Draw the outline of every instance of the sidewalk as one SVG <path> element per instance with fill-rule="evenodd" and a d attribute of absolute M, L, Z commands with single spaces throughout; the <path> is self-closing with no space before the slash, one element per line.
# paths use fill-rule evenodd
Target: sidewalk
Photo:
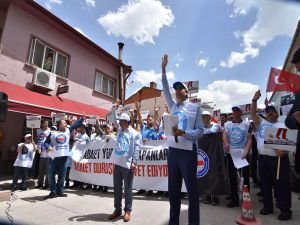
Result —
<path fill-rule="evenodd" d="M 112 221 L 108 221 L 107 218 L 113 211 L 113 194 L 111 188 L 108 193 L 96 192 L 89 190 L 65 190 L 69 197 L 63 197 L 45 200 L 42 200 L 44 196 L 48 195 L 49 191 L 45 190 L 33 189 L 33 180 L 30 180 L 32 186 L 26 191 L 16 191 L 15 194 L 19 199 L 11 203 L 10 214 L 13 219 L 13 224 L 32 225 L 58 225 L 80 224 L 84 225 L 95 224 L 112 224 L 117 225 L 124 224 L 122 219 Z M 137 225 L 167 225 L 169 213 L 169 204 L 167 197 L 159 197 L 154 195 L 150 197 L 146 196 L 141 196 L 134 194 L 132 218 L 128 224 Z M 213 206 L 200 203 L 201 221 L 201 225 L 233 225 L 237 216 L 241 213 L 241 209 L 237 208 L 229 209 L 225 207 L 226 202 L 222 195 L 219 206 Z M 295 225 L 300 223 L 300 200 L 298 200 L 299 194 L 293 193 L 293 219 L 289 221 L 283 222 L 276 220 L 280 210 L 275 210 L 274 215 L 261 216 L 258 212 L 262 207 L 255 194 L 259 191 L 253 187 L 251 197 L 252 197 L 255 210 L 255 215 L 261 219 L 263 225 Z M 180 224 L 184 225 L 187 224 L 187 199 L 182 199 Z M 10 224 L 5 212 L 8 207 L 7 202 L 0 202 L 0 221 Z M 1 189 L 7 189 L 10 187 L 11 180 L 0 181 Z"/>

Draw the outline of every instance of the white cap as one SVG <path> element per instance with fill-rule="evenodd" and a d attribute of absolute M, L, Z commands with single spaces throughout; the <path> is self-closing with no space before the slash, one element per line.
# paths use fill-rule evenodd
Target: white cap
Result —
<path fill-rule="evenodd" d="M 23 137 L 25 138 L 32 137 L 32 135 L 31 134 L 27 134 Z"/>
<path fill-rule="evenodd" d="M 211 116 L 210 112 L 208 111 L 204 111 L 203 110 L 202 115 L 207 115 Z"/>
<path fill-rule="evenodd" d="M 117 120 L 123 120 L 130 121 L 130 118 L 128 114 L 124 113 L 122 113 L 118 118 L 117 116 Z"/>

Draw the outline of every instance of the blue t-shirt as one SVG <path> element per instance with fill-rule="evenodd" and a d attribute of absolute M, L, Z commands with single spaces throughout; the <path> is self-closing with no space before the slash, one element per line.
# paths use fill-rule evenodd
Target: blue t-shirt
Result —
<path fill-rule="evenodd" d="M 157 140 L 158 138 L 158 136 L 157 131 L 153 128 L 148 127 L 143 124 L 142 124 L 141 128 L 142 140 L 148 139 L 149 140 Z"/>

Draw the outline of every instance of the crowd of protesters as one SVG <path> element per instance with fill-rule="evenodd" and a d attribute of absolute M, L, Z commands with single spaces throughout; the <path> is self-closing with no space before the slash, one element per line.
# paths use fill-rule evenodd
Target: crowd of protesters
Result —
<path fill-rule="evenodd" d="M 109 217 L 110 221 L 122 215 L 122 188 L 124 180 L 125 194 L 124 223 L 129 221 L 132 208 L 132 193 L 133 175 L 138 159 L 140 146 L 150 140 L 167 140 L 169 145 L 168 158 L 168 195 L 170 202 L 170 224 L 179 224 L 181 190 L 182 180 L 185 180 L 189 202 L 189 224 L 199 225 L 199 199 L 207 204 L 218 205 L 220 200 L 215 193 L 208 193 L 204 196 L 199 197 L 196 177 L 197 159 L 197 140 L 203 136 L 218 132 L 223 145 L 219 150 L 224 156 L 224 162 L 229 189 L 226 199 L 230 201 L 225 205 L 229 208 L 240 206 L 239 187 L 238 179 L 250 188 L 250 178 L 260 190 L 259 195 L 263 204 L 260 215 L 272 214 L 274 210 L 273 201 L 273 195 L 276 201 L 276 206 L 280 211 L 278 220 L 288 220 L 292 218 L 291 202 L 290 166 L 288 152 L 276 149 L 264 149 L 264 139 L 265 129 L 269 127 L 280 128 L 286 126 L 278 121 L 279 115 L 274 105 L 266 104 L 265 115 L 257 115 L 257 102 L 261 95 L 259 91 L 253 94 L 251 109 L 251 120 L 242 120 L 243 110 L 240 106 L 233 106 L 231 114 L 220 114 L 219 123 L 213 123 L 211 113 L 189 102 L 187 88 L 183 82 L 175 82 L 173 86 L 176 100 L 172 100 L 166 75 L 166 67 L 169 59 L 166 54 L 162 60 L 162 82 L 167 103 L 163 115 L 171 113 L 187 120 L 179 122 L 178 127 L 173 130 L 173 137 L 165 135 L 163 127 L 163 118 L 157 117 L 161 107 L 154 105 L 154 115 L 149 115 L 143 120 L 141 115 L 139 102 L 129 111 L 129 115 L 125 113 L 116 114 L 121 102 L 116 102 L 112 108 L 113 123 L 101 125 L 97 119 L 96 125 L 87 124 L 84 117 L 77 120 L 61 120 L 51 126 L 47 120 L 41 121 L 41 128 L 36 130 L 36 135 L 26 134 L 23 141 L 17 147 L 18 156 L 15 162 L 12 186 L 12 191 L 16 191 L 18 178 L 22 179 L 20 190 L 27 190 L 26 181 L 28 175 L 38 175 L 36 188 L 50 189 L 50 193 L 45 198 L 65 197 L 64 188 L 91 189 L 95 191 L 107 192 L 108 187 L 84 183 L 74 180 L 71 187 L 69 177 L 72 161 L 69 153 L 74 142 L 83 142 L 87 143 L 91 141 L 114 138 L 117 144 L 114 150 L 120 156 L 125 158 L 127 163 L 120 163 L 116 158 L 113 176 L 114 192 L 114 211 Z M 251 165 L 239 169 L 235 168 L 231 154 L 243 148 L 242 158 L 248 160 Z M 289 127 L 299 130 L 299 117 L 294 106 L 292 114 L 288 118 L 294 121 L 286 122 Z M 49 154 L 59 151 L 60 153 L 51 159 Z M 281 163 L 278 177 L 277 175 L 279 157 Z M 147 190 L 138 190 L 137 194 L 144 194 Z M 154 190 L 148 190 L 148 195 L 152 195 Z M 181 142 L 185 142 L 185 149 L 181 147 Z M 300 63 L 300 54 L 295 63 Z M 298 138 L 298 150 L 299 152 L 299 136 Z M 30 168 L 34 171 L 30 173 Z M 159 190 L 158 194 L 163 194 Z"/>

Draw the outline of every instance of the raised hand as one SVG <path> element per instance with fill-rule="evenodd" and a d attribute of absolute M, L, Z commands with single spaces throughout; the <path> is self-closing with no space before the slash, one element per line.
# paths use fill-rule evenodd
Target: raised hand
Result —
<path fill-rule="evenodd" d="M 160 110 L 160 106 L 156 105 L 154 108 L 154 111 L 157 112 Z"/>
<path fill-rule="evenodd" d="M 166 53 L 162 58 L 161 69 L 162 67 L 162 72 L 165 73 L 166 71 L 166 67 L 168 63 L 168 56 Z"/>
<path fill-rule="evenodd" d="M 261 96 L 260 90 L 259 90 L 256 92 L 255 93 L 252 100 L 257 101 Z"/>

